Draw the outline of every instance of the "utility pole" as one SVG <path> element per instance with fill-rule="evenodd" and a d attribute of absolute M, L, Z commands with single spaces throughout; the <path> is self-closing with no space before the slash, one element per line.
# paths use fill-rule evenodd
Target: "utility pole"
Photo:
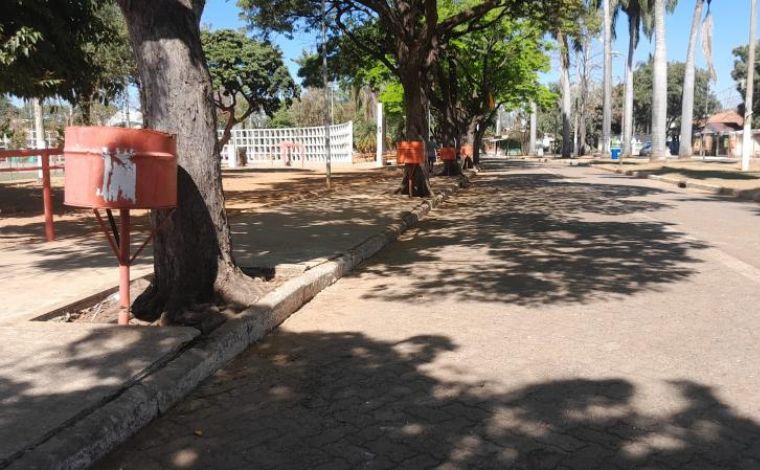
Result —
<path fill-rule="evenodd" d="M 328 78 L 326 33 L 327 35 L 326 0 L 322 0 L 322 23 L 321 27 L 322 45 L 322 70 L 325 93 L 327 93 L 329 83 Z M 330 137 L 330 121 L 331 113 L 326 99 L 326 103 L 324 115 L 326 164 L 326 186 L 329 190 L 331 187 L 331 160 Z"/>
<path fill-rule="evenodd" d="M 751 0 L 750 34 L 749 43 L 745 106 L 742 147 L 742 171 L 749 171 L 750 167 L 750 160 L 753 148 L 752 128 L 753 94 L 755 58 L 757 0 Z"/>

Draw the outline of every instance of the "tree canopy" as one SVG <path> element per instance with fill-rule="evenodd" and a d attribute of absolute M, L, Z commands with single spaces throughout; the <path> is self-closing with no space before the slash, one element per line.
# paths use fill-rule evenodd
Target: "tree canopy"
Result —
<path fill-rule="evenodd" d="M 229 138 L 232 127 L 254 113 L 262 113 L 271 117 L 278 111 L 283 104 L 289 105 L 293 97 L 298 96 L 298 89 L 282 59 L 282 51 L 268 42 L 255 40 L 247 36 L 244 32 L 226 29 L 211 31 L 205 30 L 201 32 L 201 41 L 214 88 L 214 103 L 225 114 L 223 138 L 219 140 L 221 147 Z"/>
<path fill-rule="evenodd" d="M 0 17 L 0 92 L 26 98 L 60 96 L 74 104 L 82 104 L 85 109 L 95 100 L 106 103 L 123 90 L 134 68 L 123 19 L 112 0 L 9 0 L 3 3 L 4 12 Z"/>
<path fill-rule="evenodd" d="M 649 132 L 651 126 L 652 86 L 652 61 L 640 63 L 634 73 L 634 121 L 640 131 Z M 682 100 L 685 64 L 681 62 L 669 62 L 667 69 L 667 130 L 674 124 L 679 124 L 682 112 Z M 710 88 L 710 76 L 707 70 L 696 68 L 695 88 L 694 119 L 699 119 L 714 112 L 720 107 L 720 103 L 713 93 Z"/>
<path fill-rule="evenodd" d="M 744 101 L 746 97 L 747 61 L 749 53 L 749 45 L 743 45 L 733 49 L 732 54 L 735 58 L 734 63 L 734 67 L 731 74 L 736 83 L 736 88 Z M 753 126 L 760 126 L 760 93 L 756 92 L 753 95 L 752 116 Z M 756 47 L 756 53 L 754 79 L 754 90 L 760 90 L 760 46 Z M 737 111 L 743 116 L 745 112 L 745 104 L 743 100 Z"/>

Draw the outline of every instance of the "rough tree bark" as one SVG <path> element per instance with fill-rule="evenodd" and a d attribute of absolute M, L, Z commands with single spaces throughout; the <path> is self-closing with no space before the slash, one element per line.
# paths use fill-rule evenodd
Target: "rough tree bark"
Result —
<path fill-rule="evenodd" d="M 406 112 L 405 137 L 407 141 L 422 141 L 426 146 L 429 141 L 428 125 L 426 117 L 427 101 L 423 83 L 427 83 L 426 77 L 426 64 L 418 58 L 427 56 L 422 47 L 411 47 L 399 40 L 399 76 L 404 92 L 404 104 Z M 427 197 L 432 194 L 426 164 L 405 164 L 405 174 L 398 192 L 403 194 L 408 193 L 409 177 L 412 176 L 412 196 Z"/>
<path fill-rule="evenodd" d="M 144 94 L 143 111 L 146 127 L 176 134 L 178 138 L 178 208 L 172 213 L 165 210 L 153 211 L 153 223 L 157 224 L 170 217 L 155 239 L 154 258 L 155 277 L 149 288 L 134 301 L 133 311 L 136 317 L 151 321 L 163 314 L 168 321 L 176 321 L 183 310 L 192 305 L 220 300 L 241 306 L 251 304 L 259 295 L 253 284 L 235 265 L 232 254 L 231 238 L 222 189 L 220 160 L 216 147 L 216 123 L 211 82 L 201 47 L 199 24 L 205 0 L 117 0 L 127 20 L 130 39 L 136 57 L 141 88 Z"/>

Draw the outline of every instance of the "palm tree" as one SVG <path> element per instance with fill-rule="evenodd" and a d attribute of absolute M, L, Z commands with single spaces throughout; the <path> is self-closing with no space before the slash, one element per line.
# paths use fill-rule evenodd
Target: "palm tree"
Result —
<path fill-rule="evenodd" d="M 745 104 L 742 146 L 742 160 L 741 167 L 742 171 L 749 171 L 752 152 L 751 148 L 754 146 L 751 134 L 753 105 L 754 101 L 753 95 L 754 91 L 754 77 L 756 54 L 755 56 L 756 34 L 756 28 L 757 0 L 751 0 L 750 33 L 748 51 L 747 68 Z"/>
<path fill-rule="evenodd" d="M 666 5 L 671 12 L 677 2 L 673 0 L 650 0 L 653 6 L 652 12 L 654 27 L 655 49 L 653 68 L 652 128 L 652 160 L 662 160 L 668 157 L 667 140 L 667 61 L 666 50 L 665 25 Z"/>
<path fill-rule="evenodd" d="M 603 39 L 604 55 L 603 78 L 603 120 L 602 127 L 603 155 L 609 155 L 611 144 L 611 112 L 612 90 L 612 17 L 611 0 L 602 0 L 603 22 Z"/>
<path fill-rule="evenodd" d="M 634 54 L 640 38 L 640 32 L 643 18 L 648 14 L 646 7 L 647 5 L 640 0 L 621 0 L 620 5 L 621 10 L 626 14 L 628 20 L 629 32 L 629 41 L 627 59 L 625 68 L 624 83 L 624 104 L 622 125 L 623 143 L 622 154 L 625 156 L 632 156 L 632 150 L 631 144 L 633 133 L 633 80 Z"/>
<path fill-rule="evenodd" d="M 570 135 L 571 123 L 570 125 L 571 103 L 570 76 L 569 77 L 570 57 L 570 50 L 567 32 L 560 30 L 554 33 L 559 43 L 560 82 L 561 105 L 562 123 L 562 145 L 561 154 L 563 158 L 569 158 L 573 150 L 573 144 Z"/>
<path fill-rule="evenodd" d="M 693 115 L 694 103 L 695 67 L 696 44 L 698 33 L 698 29 L 702 15 L 705 0 L 696 0 L 692 21 L 688 45 L 684 76 L 682 100 L 682 111 L 680 136 L 679 159 L 690 159 L 692 152 Z M 705 19 L 705 25 L 709 28 L 711 24 L 710 17 L 709 6 L 711 0 L 707 0 L 708 8 L 708 13 Z M 703 42 L 710 39 L 710 35 L 706 33 L 703 37 Z M 713 74 L 710 57 L 708 57 L 709 68 Z M 709 51 L 711 47 L 704 47 L 705 51 Z"/>

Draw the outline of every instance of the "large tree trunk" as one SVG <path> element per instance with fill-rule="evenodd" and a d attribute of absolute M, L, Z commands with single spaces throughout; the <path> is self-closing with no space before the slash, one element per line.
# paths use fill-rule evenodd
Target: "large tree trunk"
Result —
<path fill-rule="evenodd" d="M 163 314 L 168 321 L 176 321 L 187 306 L 219 299 L 242 306 L 253 302 L 258 294 L 245 276 L 235 266 L 232 254 L 231 239 L 222 190 L 220 159 L 216 149 L 216 123 L 210 78 L 201 47 L 199 25 L 204 0 L 155 1 L 151 0 L 118 0 L 127 21 L 131 43 L 135 53 L 144 101 L 143 113 L 146 127 L 176 134 L 178 138 L 178 206 L 175 212 L 160 210 L 153 213 L 154 224 L 160 224 L 165 218 L 171 217 L 156 236 L 154 252 L 155 277 L 149 288 L 134 301 L 133 312 L 137 318 L 153 321 Z"/>
<path fill-rule="evenodd" d="M 612 20 L 610 6 L 610 0 L 602 0 L 603 4 L 603 25 L 604 29 L 603 34 L 604 47 L 603 88 L 603 115 L 602 136 L 603 146 L 602 151 L 604 156 L 609 155 L 611 147 L 611 113 L 612 91 L 612 37 L 611 26 Z"/>
<path fill-rule="evenodd" d="M 571 103 L 571 97 L 569 71 L 569 66 L 570 60 L 567 39 L 564 33 L 560 33 L 560 69 L 561 101 L 562 127 L 562 144 L 561 157 L 566 158 L 571 157 L 572 151 L 572 142 L 570 134 L 571 124 L 570 125 Z"/>
<path fill-rule="evenodd" d="M 423 88 L 424 80 L 424 68 L 422 64 L 416 61 L 410 61 L 401 65 L 400 77 L 404 93 L 404 102 L 406 114 L 405 137 L 407 141 L 422 141 L 426 147 L 429 141 L 425 92 Z M 405 164 L 404 177 L 398 192 L 408 194 L 409 178 L 412 178 L 412 195 L 418 197 L 426 197 L 432 195 L 426 164 L 421 165 L 415 164 Z M 400 57 L 405 57 L 405 54 L 399 54 Z M 409 54 L 413 57 L 420 54 Z"/>
<path fill-rule="evenodd" d="M 652 114 L 652 160 L 661 160 L 667 158 L 669 153 L 667 147 L 667 63 L 665 29 L 665 0 L 654 0 L 655 50 L 653 68 L 653 91 Z"/>
<path fill-rule="evenodd" d="M 92 104 L 93 100 L 92 95 L 85 97 L 80 104 L 81 109 L 82 113 L 82 124 L 86 126 L 92 125 Z"/>
<path fill-rule="evenodd" d="M 638 32 L 638 19 L 629 19 L 629 43 L 627 59 L 625 68 L 624 89 L 624 104 L 622 130 L 623 132 L 623 143 L 622 154 L 625 156 L 631 156 L 633 152 L 631 143 L 633 135 L 633 64 Z"/>
<path fill-rule="evenodd" d="M 474 134 L 473 145 L 473 162 L 474 166 L 479 167 L 480 163 L 480 151 L 482 144 L 483 137 L 485 133 L 485 127 L 486 127 L 484 123 L 480 123 L 476 129 Z"/>
<path fill-rule="evenodd" d="M 695 71 L 695 64 L 696 46 L 699 26 L 703 8 L 704 0 L 696 0 L 692 21 L 688 45 L 684 76 L 682 102 L 682 110 L 680 136 L 679 159 L 690 159 L 692 154 L 693 115 L 694 103 Z"/>

